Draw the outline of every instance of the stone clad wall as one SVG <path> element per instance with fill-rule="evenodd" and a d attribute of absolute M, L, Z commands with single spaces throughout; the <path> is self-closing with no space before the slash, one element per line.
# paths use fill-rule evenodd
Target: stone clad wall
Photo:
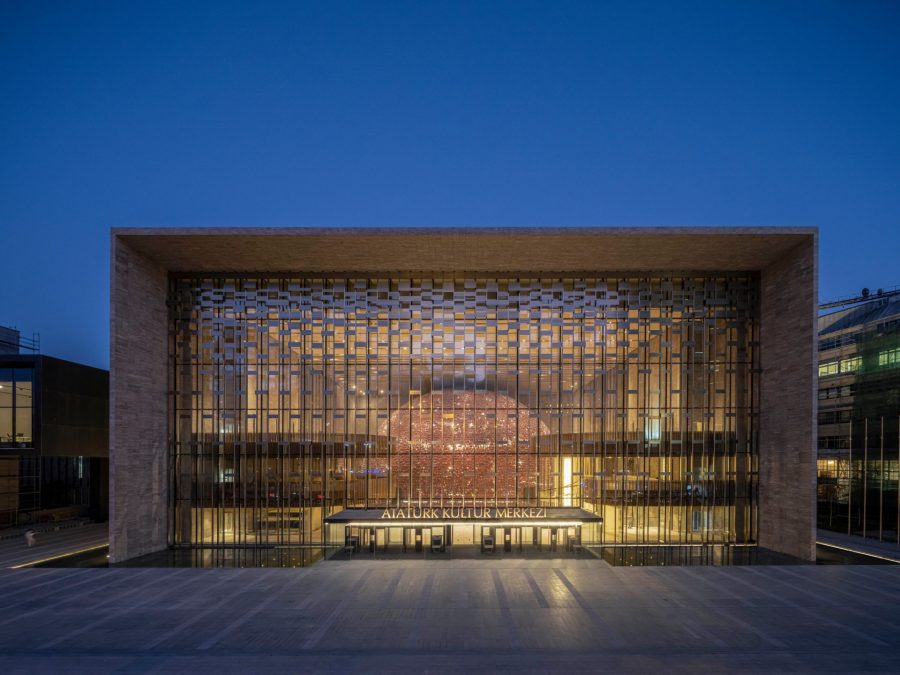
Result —
<path fill-rule="evenodd" d="M 167 545 L 168 501 L 167 441 L 167 275 L 166 270 L 139 254 L 113 235 L 111 253 L 110 427 L 110 511 L 109 526 L 111 563 L 164 549 Z"/>
<path fill-rule="evenodd" d="M 808 560 L 815 559 L 816 407 L 816 379 L 817 241 L 811 236 L 809 241 L 796 247 L 764 269 L 761 276 L 761 314 L 760 347 L 762 373 L 760 387 L 759 545 Z"/>
<path fill-rule="evenodd" d="M 586 233 L 581 246 L 557 232 L 548 232 L 545 239 L 499 231 L 483 245 L 476 232 L 443 233 L 444 240 L 419 232 L 414 238 L 399 231 L 344 234 L 362 252 L 354 259 L 332 241 L 341 239 L 339 230 L 316 248 L 313 241 L 284 232 L 243 233 L 240 240 L 228 229 L 180 235 L 178 231 L 112 232 L 111 264 L 110 473 L 110 560 L 114 562 L 164 549 L 168 543 L 169 503 L 168 444 L 168 347 L 167 270 L 186 272 L 213 266 L 219 269 L 275 269 L 280 259 L 282 268 L 296 270 L 304 260 L 318 260 L 320 266 L 366 273 L 399 261 L 420 268 L 428 261 L 441 260 L 445 271 L 510 268 L 555 270 L 616 267 L 620 269 L 703 269 L 760 271 L 761 278 L 759 488 L 759 542 L 762 546 L 808 559 L 815 557 L 815 445 L 816 435 L 815 320 L 817 297 L 817 244 L 814 230 L 718 230 L 691 230 L 688 240 L 653 230 Z M 801 241 L 792 248 L 778 246 L 781 241 Z M 599 253 L 610 250 L 609 241 L 618 247 L 604 258 Z M 457 254 L 448 258 L 447 249 L 447 245 Z"/>

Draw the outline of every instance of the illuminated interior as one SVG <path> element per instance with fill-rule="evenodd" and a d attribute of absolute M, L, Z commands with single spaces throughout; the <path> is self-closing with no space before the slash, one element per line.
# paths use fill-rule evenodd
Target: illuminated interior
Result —
<path fill-rule="evenodd" d="M 548 433 L 546 426 L 508 396 L 496 392 L 443 390 L 418 396 L 407 405 L 394 412 L 379 428 L 380 435 L 390 439 L 396 453 L 391 463 L 400 478 L 409 477 L 407 493 L 414 496 L 427 495 L 427 499 L 463 500 L 467 497 L 492 501 L 514 499 L 520 487 L 523 492 L 534 492 L 538 477 L 531 445 L 540 432 Z M 386 462 L 380 469 L 389 471 Z"/>
<path fill-rule="evenodd" d="M 323 544 L 332 536 L 323 519 L 342 510 L 466 501 L 486 505 L 577 507 L 602 516 L 602 524 L 583 528 L 587 543 L 753 543 L 756 539 L 758 280 L 750 275 L 686 275 L 652 277 L 415 279 L 175 277 L 171 282 L 172 421 L 170 440 L 173 492 L 171 541 L 177 545 Z M 383 537 L 404 537 L 401 527 Z"/>

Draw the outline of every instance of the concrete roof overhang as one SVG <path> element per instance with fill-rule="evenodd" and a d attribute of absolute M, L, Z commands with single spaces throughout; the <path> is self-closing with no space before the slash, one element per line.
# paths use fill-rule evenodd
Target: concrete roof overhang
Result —
<path fill-rule="evenodd" d="M 760 271 L 798 245 L 815 240 L 817 228 L 765 227 L 735 228 L 509 228 L 112 228 L 113 242 L 123 244 L 171 272 L 362 273 L 437 273 L 555 272 L 559 273 L 680 270 L 689 271 Z"/>

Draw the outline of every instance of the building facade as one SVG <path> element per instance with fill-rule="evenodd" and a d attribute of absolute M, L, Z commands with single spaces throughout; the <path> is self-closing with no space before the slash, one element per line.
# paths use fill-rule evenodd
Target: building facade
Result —
<path fill-rule="evenodd" d="M 82 518 L 104 521 L 108 518 L 108 371 L 34 353 L 19 353 L 20 342 L 15 331 L 8 330 L 0 335 L 8 345 L 4 353 L 0 353 L 0 528 Z"/>
<path fill-rule="evenodd" d="M 900 410 L 900 293 L 894 291 L 870 293 L 867 289 L 863 295 L 841 302 L 829 303 L 819 319 L 818 412 L 819 435 L 818 454 L 818 527 L 900 543 L 900 467 L 898 463 Z"/>
<path fill-rule="evenodd" d="M 286 229 L 119 229 L 112 233 L 111 558 L 121 560 L 168 547 L 355 546 L 381 547 L 663 545 L 759 546 L 808 559 L 813 556 L 815 412 L 816 233 L 806 229 Z"/>

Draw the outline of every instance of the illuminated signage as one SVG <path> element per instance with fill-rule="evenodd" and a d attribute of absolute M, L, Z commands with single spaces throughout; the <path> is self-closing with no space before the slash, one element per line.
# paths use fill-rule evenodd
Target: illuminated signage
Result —
<path fill-rule="evenodd" d="M 539 520 L 547 518 L 546 509 L 541 507 L 463 507 L 458 506 L 440 507 L 411 507 L 386 508 L 379 517 L 383 520 L 481 520 L 512 519 Z"/>

